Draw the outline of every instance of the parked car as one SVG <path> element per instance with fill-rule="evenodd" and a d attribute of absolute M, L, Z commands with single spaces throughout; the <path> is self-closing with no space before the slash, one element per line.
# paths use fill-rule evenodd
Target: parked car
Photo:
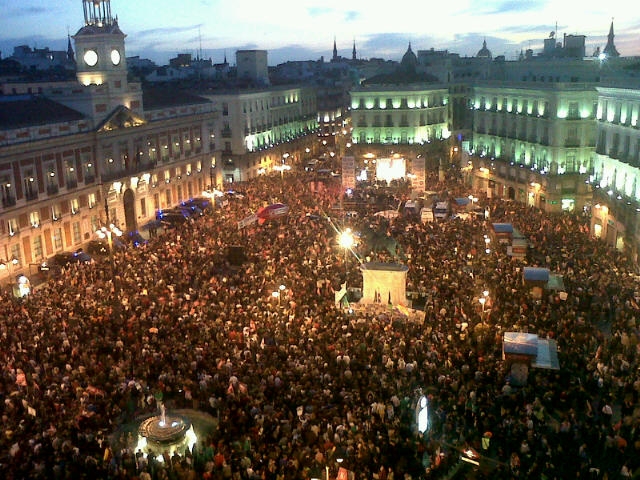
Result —
<path fill-rule="evenodd" d="M 64 267 L 71 264 L 85 263 L 89 263 L 92 261 L 92 257 L 81 249 L 74 252 L 61 252 L 54 255 L 50 260 L 46 262 L 48 265 L 60 267 Z"/>
<path fill-rule="evenodd" d="M 174 228 L 183 224 L 189 220 L 191 216 L 189 214 L 182 211 L 162 211 L 157 213 L 156 217 L 160 222 L 162 227 L 169 228 Z"/>
<path fill-rule="evenodd" d="M 98 256 L 105 256 L 109 255 L 109 245 L 107 240 L 99 240 L 91 240 L 86 246 L 86 251 L 89 255 Z M 113 237 L 112 240 L 112 246 L 114 251 L 126 249 L 126 245 L 121 241 L 119 237 Z"/>
<path fill-rule="evenodd" d="M 126 243 L 134 246 L 135 247 L 148 243 L 148 240 L 141 235 L 138 231 L 132 231 L 128 232 L 121 237 Z"/>
<path fill-rule="evenodd" d="M 228 198 L 243 199 L 245 198 L 245 194 L 241 192 L 234 190 L 230 189 L 232 190 L 227 190 L 224 195 Z"/>
<path fill-rule="evenodd" d="M 182 202 L 181 206 L 188 208 L 195 212 L 200 212 L 201 215 L 208 209 L 212 208 L 212 204 L 210 199 L 205 197 L 196 197 L 183 202 Z"/>

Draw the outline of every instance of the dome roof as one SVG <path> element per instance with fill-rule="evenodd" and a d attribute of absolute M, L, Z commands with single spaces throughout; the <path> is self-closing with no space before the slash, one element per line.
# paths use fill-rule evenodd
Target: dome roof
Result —
<path fill-rule="evenodd" d="M 478 52 L 476 56 L 480 58 L 487 58 L 491 59 L 492 58 L 492 54 L 490 50 L 487 47 L 486 42 L 486 38 L 483 42 L 483 46 L 482 47 Z"/>
<path fill-rule="evenodd" d="M 401 61 L 401 65 L 404 67 L 414 67 L 418 64 L 417 58 L 415 54 L 412 50 L 411 48 L 411 44 L 409 42 L 408 48 L 404 55 L 403 56 Z"/>

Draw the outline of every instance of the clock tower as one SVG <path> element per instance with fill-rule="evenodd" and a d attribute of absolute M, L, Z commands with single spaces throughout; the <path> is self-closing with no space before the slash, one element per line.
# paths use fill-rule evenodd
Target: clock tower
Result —
<path fill-rule="evenodd" d="M 125 34 L 120 30 L 117 17 L 112 16 L 110 0 L 83 0 L 84 25 L 74 36 L 76 55 L 76 75 L 78 80 L 82 85 L 92 88 L 94 99 L 101 105 L 100 109 L 108 112 L 119 106 L 123 105 L 132 110 L 142 110 L 141 92 L 137 84 L 133 85 L 128 83 L 125 50 Z"/>

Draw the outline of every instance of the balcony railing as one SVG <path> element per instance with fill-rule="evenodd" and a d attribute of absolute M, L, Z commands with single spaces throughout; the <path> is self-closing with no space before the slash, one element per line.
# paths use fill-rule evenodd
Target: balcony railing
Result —
<path fill-rule="evenodd" d="M 59 188 L 57 184 L 48 184 L 46 188 L 47 194 L 50 195 L 54 195 L 58 193 L 59 192 Z M 37 193 L 36 196 L 37 198 Z"/>
<path fill-rule="evenodd" d="M 16 204 L 16 198 L 13 196 L 7 195 L 9 196 L 3 196 L 2 201 L 2 206 L 6 208 L 8 207 L 15 206 Z"/>
<path fill-rule="evenodd" d="M 104 181 L 109 181 L 116 180 L 125 176 L 127 173 L 125 169 L 114 171 L 101 173 L 101 180 Z"/>
<path fill-rule="evenodd" d="M 78 183 L 77 179 L 73 178 L 74 179 L 67 179 L 66 186 L 67 189 L 72 189 L 77 188 L 78 184 Z"/>
<path fill-rule="evenodd" d="M 25 193 L 25 197 L 27 201 L 29 201 L 36 200 L 38 197 L 38 192 L 36 191 L 31 191 L 27 190 Z"/>

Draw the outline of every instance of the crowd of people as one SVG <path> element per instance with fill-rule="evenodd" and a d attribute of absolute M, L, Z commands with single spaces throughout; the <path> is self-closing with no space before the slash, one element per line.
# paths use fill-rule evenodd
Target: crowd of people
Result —
<path fill-rule="evenodd" d="M 335 238 L 344 221 L 336 207 L 341 191 L 339 184 L 292 175 L 257 178 L 238 187 L 244 194 L 200 217 L 150 239 L 146 244 L 115 253 L 113 271 L 109 261 L 70 266 L 21 301 L 5 295 L 0 302 L 1 361 L 0 394 L 3 429 L 0 433 L 0 477 L 7 479 L 39 478 L 188 479 L 293 479 L 336 478 L 341 467 L 357 479 L 441 479 L 463 471 L 466 478 L 629 478 L 640 470 L 637 404 L 640 385 L 637 323 L 639 284 L 633 265 L 624 256 L 589 235 L 589 217 L 579 214 L 547 214 L 514 202 L 480 197 L 490 217 L 424 223 L 402 215 L 391 219 L 371 216 L 371 209 L 347 221 L 354 231 L 367 226 L 393 238 L 402 247 L 395 253 L 360 242 L 347 257 Z M 218 428 L 198 440 L 191 452 L 161 460 L 143 456 L 128 435 L 116 435 L 119 426 L 157 411 L 160 397 L 168 409 L 195 409 L 215 416 Z M 410 315 L 385 304 L 373 309 L 336 307 L 334 294 L 346 280 L 348 287 L 362 287 L 357 261 L 401 262 L 408 266 L 407 288 L 421 311 Z M 504 331 L 527 331 L 558 342 L 560 370 L 530 370 L 525 385 L 513 385 L 501 351 Z M 531 242 L 528 260 L 512 260 L 498 244 L 486 252 L 484 238 L 493 222 L 512 222 Z M 551 290 L 537 299 L 522 279 L 523 265 L 543 266 L 563 275 L 566 298 Z M 275 200 L 291 207 L 287 218 L 238 229 L 238 221 Z M 451 197 L 470 192 L 453 176 L 445 181 L 429 178 L 429 188 Z M 428 398 L 429 427 L 423 435 L 416 427 L 416 403 L 422 394 Z M 246 260 L 235 266 L 228 249 L 243 245 Z M 465 450 L 478 453 L 479 468 L 458 460 Z M 400 201 L 407 190 L 384 194 Z M 486 306 L 477 302 L 484 290 L 489 292 Z M 377 206 L 374 190 L 368 204 Z"/>

